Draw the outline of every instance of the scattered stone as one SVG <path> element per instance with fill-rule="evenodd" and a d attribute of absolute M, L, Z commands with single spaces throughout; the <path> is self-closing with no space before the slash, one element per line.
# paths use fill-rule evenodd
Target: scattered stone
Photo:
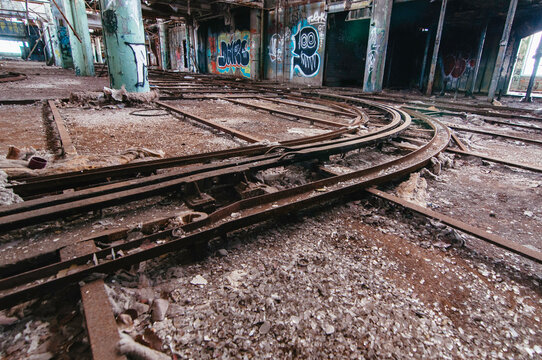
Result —
<path fill-rule="evenodd" d="M 117 325 L 120 330 L 127 330 L 133 328 L 134 323 L 132 317 L 125 313 L 123 313 L 118 315 L 116 321 Z"/>
<path fill-rule="evenodd" d="M 268 321 L 264 321 L 262 325 L 260 326 L 259 331 L 260 334 L 263 335 L 267 334 L 270 331 L 271 327 L 271 323 Z"/>
<path fill-rule="evenodd" d="M 207 280 L 200 275 L 196 275 L 190 282 L 191 284 L 196 285 L 207 285 Z"/>
<path fill-rule="evenodd" d="M 228 251 L 225 249 L 219 249 L 217 252 L 220 256 L 225 257 L 228 255 Z"/>
<path fill-rule="evenodd" d="M 396 192 L 398 197 L 402 198 L 406 200 L 414 203 L 421 206 L 426 207 L 427 205 L 427 181 L 419 175 L 421 173 L 414 173 L 410 175 L 408 180 L 400 184 L 397 188 Z"/>
<path fill-rule="evenodd" d="M 166 355 L 134 341 L 129 335 L 125 334 L 121 334 L 121 339 L 118 344 L 118 349 L 121 354 L 133 357 L 137 359 L 144 360 L 170 360 L 170 357 Z"/>
<path fill-rule="evenodd" d="M 165 319 L 169 305 L 168 301 L 164 299 L 156 299 L 153 301 L 152 310 L 152 321 L 161 321 Z"/>
<path fill-rule="evenodd" d="M 326 335 L 330 335 L 334 333 L 335 331 L 335 329 L 332 325 L 328 324 L 324 324 L 323 327 L 323 329 L 326 334 Z"/>

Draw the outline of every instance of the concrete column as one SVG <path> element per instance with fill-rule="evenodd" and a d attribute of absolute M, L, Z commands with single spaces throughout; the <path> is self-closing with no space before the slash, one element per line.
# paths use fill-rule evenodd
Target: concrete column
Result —
<path fill-rule="evenodd" d="M 141 9 L 141 4 L 139 0 L 125 0 L 121 2 L 104 0 L 100 0 L 103 33 L 107 56 L 108 68 L 110 80 L 110 86 L 115 89 L 119 89 L 124 85 L 128 92 L 149 92 L 148 74 L 144 32 Z"/>
<path fill-rule="evenodd" d="M 382 87 L 386 57 L 387 46 L 388 42 L 390 22 L 393 4 L 393 0 L 375 0 L 373 4 L 366 59 L 365 68 L 363 88 L 363 92 L 377 92 L 382 91 Z"/>
<path fill-rule="evenodd" d="M 493 101 L 499 82 L 500 78 L 509 38 L 518 2 L 518 0 L 511 0 L 501 40 L 499 45 L 499 49 L 493 73 L 488 93 L 488 101 Z"/>
<path fill-rule="evenodd" d="M 59 54 L 59 62 L 56 64 L 66 69 L 73 67 L 73 62 L 71 53 L 71 49 L 69 40 L 68 25 L 66 24 L 61 12 L 64 13 L 64 6 L 63 1 L 56 1 L 56 4 L 51 4 L 51 10 L 52 16 L 54 20 L 54 34 L 52 34 L 52 38 L 56 40 L 58 46 Z M 56 57 L 56 49 L 55 47 L 55 59 Z M 50 30 L 53 31 L 52 27 Z"/>
<path fill-rule="evenodd" d="M 76 76 L 94 76 L 94 59 L 92 53 L 90 34 L 88 30 L 88 22 L 86 12 L 85 4 L 84 0 L 64 0 L 64 8 L 66 17 L 76 31 L 79 38 L 77 38 L 71 28 L 68 25 L 70 42 L 70 43 Z"/>
<path fill-rule="evenodd" d="M 474 71 L 471 85 L 467 93 L 467 95 L 473 95 L 477 80 L 481 63 L 483 51 L 484 46 L 488 28 L 489 20 L 487 20 L 483 29 L 482 30 L 480 37 L 479 44 Z"/>
<path fill-rule="evenodd" d="M 52 49 L 54 60 L 55 65 L 63 68 L 61 49 L 60 50 L 60 45 L 58 41 L 57 28 L 55 22 L 53 21 L 53 22 L 48 24 L 47 27 L 46 32 L 47 30 L 47 36 L 50 42 Z"/>
<path fill-rule="evenodd" d="M 168 60 L 169 54 L 168 56 L 169 51 L 167 31 L 167 27 L 163 19 L 157 19 L 157 26 L 159 34 L 160 54 L 160 66 L 162 70 L 166 70 L 171 67 L 167 65 L 169 62 Z"/>
<path fill-rule="evenodd" d="M 97 61 L 96 51 L 94 39 L 91 39 L 91 44 L 93 59 L 94 63 L 98 62 Z"/>
<path fill-rule="evenodd" d="M 251 41 L 250 48 L 251 74 L 251 78 L 255 80 L 257 79 L 261 79 L 260 75 L 260 64 L 263 59 L 261 56 L 261 23 L 260 10 L 256 9 L 250 9 L 250 27 Z"/>
<path fill-rule="evenodd" d="M 98 63 L 103 63 L 102 51 L 101 40 L 99 36 L 95 37 L 95 41 L 96 57 Z"/>
<path fill-rule="evenodd" d="M 434 79 L 435 75 L 439 52 L 445 15 L 447 3 L 447 0 L 442 0 L 441 8 L 439 18 L 435 40 L 433 52 L 428 81 L 426 92 L 426 95 L 430 96 L 432 92 Z"/>

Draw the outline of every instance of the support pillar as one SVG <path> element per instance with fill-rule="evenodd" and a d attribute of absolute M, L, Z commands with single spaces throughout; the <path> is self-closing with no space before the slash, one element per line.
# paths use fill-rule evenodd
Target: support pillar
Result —
<path fill-rule="evenodd" d="M 255 80 L 261 79 L 260 74 L 260 62 L 262 61 L 260 43 L 261 45 L 261 23 L 260 10 L 256 9 L 250 9 L 250 25 L 251 41 L 250 48 L 251 74 L 251 78 Z"/>
<path fill-rule="evenodd" d="M 73 30 L 69 26 L 69 38 L 75 72 L 77 76 L 94 76 L 94 64 L 91 45 L 90 34 L 88 30 L 88 23 L 84 0 L 64 0 L 64 8 L 66 17 L 77 33 L 78 37 L 74 35 Z"/>
<path fill-rule="evenodd" d="M 489 20 L 487 20 L 483 29 L 482 30 L 480 37 L 479 45 L 477 54 L 475 66 L 473 74 L 473 77 L 471 85 L 467 93 L 469 96 L 474 94 L 474 91 L 479 72 L 484 46 L 488 28 Z"/>
<path fill-rule="evenodd" d="M 60 59 L 57 65 L 65 69 L 73 68 L 73 61 L 71 52 L 71 48 L 69 39 L 68 26 L 65 21 L 62 15 L 65 11 L 63 1 L 55 1 L 55 3 L 51 5 L 51 10 L 52 16 L 54 20 L 54 33 L 52 37 L 58 43 L 59 51 L 59 57 Z M 55 54 L 56 56 L 56 49 Z"/>
<path fill-rule="evenodd" d="M 532 102 L 532 97 L 531 95 L 535 80 L 542 56 L 542 37 L 538 45 L 534 58 L 535 59 L 533 71 L 530 78 L 527 89 L 525 97 L 522 100 L 522 102 Z"/>
<path fill-rule="evenodd" d="M 98 63 L 103 63 L 102 50 L 101 41 L 99 36 L 95 37 L 95 41 L 96 57 Z"/>
<path fill-rule="evenodd" d="M 383 81 L 387 47 L 389 35 L 389 29 L 393 4 L 393 0 L 375 0 L 373 4 L 366 59 L 363 88 L 363 92 L 378 92 L 382 91 L 382 87 Z"/>
<path fill-rule="evenodd" d="M 509 38 L 518 2 L 518 0 L 511 0 L 501 40 L 499 45 L 499 49 L 490 85 L 488 93 L 488 101 L 493 101 L 499 82 L 500 78 Z"/>
<path fill-rule="evenodd" d="M 447 0 L 442 0 L 442 1 L 437 29 L 434 46 L 432 58 L 427 86 L 426 95 L 430 96 L 432 93 L 434 80 L 438 58 L 440 45 L 442 34 L 447 3 Z"/>
<path fill-rule="evenodd" d="M 167 27 L 163 19 L 157 19 L 157 25 L 159 34 L 160 54 L 160 66 L 162 70 L 166 70 L 171 67 L 168 66 L 169 60 L 168 62 L 169 55 L 167 31 Z"/>
<path fill-rule="evenodd" d="M 425 75 L 426 68 L 430 45 L 430 41 L 432 36 L 432 30 L 427 31 L 426 45 L 425 43 L 424 55 L 422 65 L 419 82 L 419 87 L 420 91 L 423 91 L 423 86 Z"/>
<path fill-rule="evenodd" d="M 97 63 L 97 58 L 96 53 L 95 44 L 92 38 L 91 41 L 91 47 L 93 58 L 93 62 L 96 63 Z"/>
<path fill-rule="evenodd" d="M 144 32 L 141 9 L 141 4 L 139 0 L 126 0 L 122 2 L 104 0 L 100 0 L 102 25 L 107 56 L 108 68 L 111 88 L 119 89 L 124 85 L 127 92 L 149 92 L 146 50 Z"/>

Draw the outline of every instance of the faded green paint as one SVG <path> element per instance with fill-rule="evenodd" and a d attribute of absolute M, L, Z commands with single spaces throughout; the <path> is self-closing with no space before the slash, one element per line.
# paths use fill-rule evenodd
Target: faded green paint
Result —
<path fill-rule="evenodd" d="M 393 0 L 375 0 L 373 3 L 372 16 L 369 31 L 369 37 L 367 49 L 363 88 L 363 92 L 378 92 L 382 90 L 383 79 L 387 48 L 389 33 L 389 29 L 393 4 Z"/>
<path fill-rule="evenodd" d="M 166 70 L 170 68 L 168 59 L 169 55 L 168 42 L 167 29 L 166 25 L 162 19 L 157 19 L 157 25 L 159 33 L 160 53 L 160 65 L 163 70 Z"/>
<path fill-rule="evenodd" d="M 64 6 L 65 14 L 77 33 L 79 40 L 74 34 L 70 27 L 69 30 L 69 34 L 70 44 L 76 76 L 94 76 L 94 65 L 90 36 L 88 29 L 88 22 L 86 13 L 84 0 L 64 0 Z"/>
<path fill-rule="evenodd" d="M 54 55 L 55 66 L 63 67 L 63 62 L 62 51 L 60 45 L 60 43 L 58 37 L 58 32 L 56 24 L 56 22 L 53 22 L 47 25 L 47 35 L 52 46 L 52 50 Z"/>
<path fill-rule="evenodd" d="M 124 85 L 127 92 L 149 92 L 149 88 L 147 66 L 147 61 L 144 32 L 141 9 L 141 4 L 139 0 L 100 0 L 102 23 L 110 80 L 110 86 L 115 89 L 119 89 Z"/>

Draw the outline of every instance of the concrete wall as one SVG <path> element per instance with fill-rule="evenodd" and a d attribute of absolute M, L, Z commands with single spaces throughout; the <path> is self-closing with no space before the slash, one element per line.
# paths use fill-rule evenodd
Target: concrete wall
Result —
<path fill-rule="evenodd" d="M 221 74 L 237 76 L 248 78 L 252 78 L 251 54 L 252 42 L 250 30 L 237 30 L 232 32 L 209 33 L 208 39 L 207 56 L 207 64 L 209 73 Z"/>
<path fill-rule="evenodd" d="M 283 9 L 269 11 L 267 19 L 264 66 L 265 78 L 270 80 L 283 81 L 316 86 L 322 85 L 325 54 L 327 13 L 325 11 L 325 2 L 288 7 Z"/>

